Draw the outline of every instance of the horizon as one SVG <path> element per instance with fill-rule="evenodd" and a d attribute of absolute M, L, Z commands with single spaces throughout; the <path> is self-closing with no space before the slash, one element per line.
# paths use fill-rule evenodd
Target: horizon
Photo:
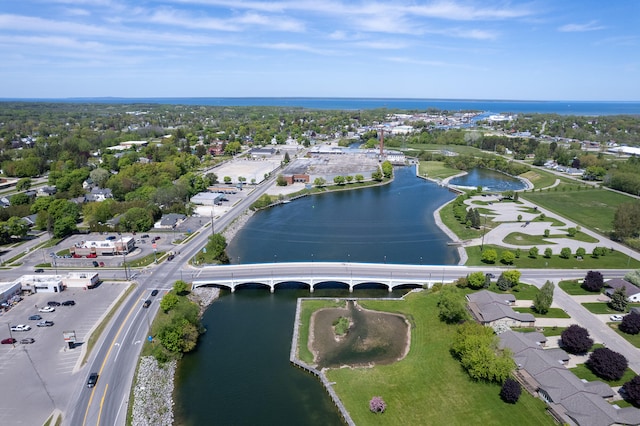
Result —
<path fill-rule="evenodd" d="M 279 0 L 150 0 L 142 4 L 133 0 L 28 0 L 7 3 L 0 14 L 0 51 L 5 59 L 0 75 L 4 84 L 3 97 L 14 99 L 125 98 L 315 98 L 480 100 L 576 102 L 640 102 L 638 46 L 640 42 L 636 19 L 640 14 L 640 2 L 630 0 L 608 3 L 592 0 L 538 0 L 526 3 L 497 0 L 399 0 L 392 3 L 376 0 L 330 0 L 326 2 Z"/>

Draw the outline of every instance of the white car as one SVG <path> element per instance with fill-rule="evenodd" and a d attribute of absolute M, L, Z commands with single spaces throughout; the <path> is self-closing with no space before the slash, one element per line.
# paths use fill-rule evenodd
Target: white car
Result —
<path fill-rule="evenodd" d="M 28 325 L 23 324 L 19 324 L 17 325 L 11 326 L 11 331 L 14 332 L 23 331 L 27 331 L 31 330 L 31 327 Z"/>
<path fill-rule="evenodd" d="M 45 306 L 41 308 L 40 307 L 39 312 L 43 312 L 48 313 L 56 311 L 54 310 L 56 309 L 50 306 Z"/>
<path fill-rule="evenodd" d="M 611 315 L 610 318 L 611 321 L 622 321 L 624 316 L 615 314 L 616 315 Z"/>

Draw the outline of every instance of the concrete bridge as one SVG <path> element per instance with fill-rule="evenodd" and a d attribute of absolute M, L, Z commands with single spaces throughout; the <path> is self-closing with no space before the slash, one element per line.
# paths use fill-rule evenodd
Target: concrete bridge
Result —
<path fill-rule="evenodd" d="M 283 263 L 248 264 L 244 265 L 221 265 L 202 267 L 192 274 L 192 287 L 211 286 L 225 288 L 233 292 L 238 288 L 257 285 L 267 287 L 272 293 L 276 289 L 293 283 L 308 287 L 311 293 L 316 288 L 331 283 L 339 283 L 351 291 L 363 285 L 375 285 L 386 287 L 389 291 L 402 288 L 430 288 L 434 283 L 454 281 L 458 278 L 477 271 L 494 274 L 497 278 L 502 271 L 506 269 L 492 266 L 479 267 L 365 263 L 322 262 L 291 262 Z M 521 270 L 523 279 L 548 279 L 558 275 L 564 279 L 584 277 L 586 271 L 576 270 Z"/>

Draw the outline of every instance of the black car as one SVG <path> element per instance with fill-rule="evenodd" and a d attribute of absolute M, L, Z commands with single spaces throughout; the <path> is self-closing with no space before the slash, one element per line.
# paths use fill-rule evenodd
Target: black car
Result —
<path fill-rule="evenodd" d="M 172 253 L 171 255 L 169 255 L 167 259 L 168 261 L 172 261 L 175 257 Z"/>
<path fill-rule="evenodd" d="M 34 272 L 37 273 L 43 273 L 44 271 L 44 269 L 38 268 L 37 270 L 36 268 Z"/>
<path fill-rule="evenodd" d="M 143 308 L 148 308 L 152 302 L 151 300 L 147 299 L 143 304 Z"/>
<path fill-rule="evenodd" d="M 149 235 L 148 234 L 144 234 L 140 237 L 143 238 L 149 238 Z"/>
<path fill-rule="evenodd" d="M 75 301 L 73 300 L 66 300 L 68 301 L 64 301 L 60 304 L 63 306 L 73 306 L 75 305 Z"/>
<path fill-rule="evenodd" d="M 98 378 L 98 373 L 94 372 L 92 372 L 89 376 L 88 380 L 87 381 L 87 386 L 88 388 L 92 388 L 96 385 Z"/>
<path fill-rule="evenodd" d="M 155 289 L 151 292 L 151 296 L 156 296 L 158 293 L 158 291 L 159 290 Z"/>
<path fill-rule="evenodd" d="M 62 305 L 60 304 L 62 303 L 55 301 L 50 301 L 46 303 L 48 304 L 46 305 L 54 307 Z"/>
<path fill-rule="evenodd" d="M 32 320 L 41 320 L 42 318 L 41 316 L 36 314 L 37 315 L 32 315 L 27 319 Z"/>
<path fill-rule="evenodd" d="M 92 263 L 94 267 L 99 267 L 99 262 L 95 261 L 92 262 Z"/>

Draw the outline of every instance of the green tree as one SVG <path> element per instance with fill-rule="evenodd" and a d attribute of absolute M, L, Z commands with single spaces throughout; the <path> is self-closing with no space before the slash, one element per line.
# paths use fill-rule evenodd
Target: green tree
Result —
<path fill-rule="evenodd" d="M 319 188 L 325 186 L 326 182 L 327 181 L 323 178 L 319 177 L 314 179 L 314 186 L 318 187 Z"/>
<path fill-rule="evenodd" d="M 31 187 L 32 181 L 31 179 L 27 177 L 28 178 L 23 178 L 19 180 L 16 184 L 16 190 L 21 191 L 27 190 Z"/>
<path fill-rule="evenodd" d="M 547 258 L 551 258 L 552 254 L 552 249 L 548 247 L 544 249 L 544 257 Z"/>
<path fill-rule="evenodd" d="M 56 220 L 53 225 L 53 235 L 57 238 L 61 238 L 71 234 L 77 230 L 76 221 L 71 217 L 63 217 Z"/>
<path fill-rule="evenodd" d="M 612 295 L 608 304 L 614 310 L 622 312 L 626 311 L 628 305 L 628 301 L 626 295 L 626 287 L 621 287 L 616 289 L 615 289 Z"/>
<path fill-rule="evenodd" d="M 501 274 L 509 281 L 511 287 L 517 286 L 521 277 L 521 272 L 518 270 L 514 269 L 510 269 L 505 271 Z"/>
<path fill-rule="evenodd" d="M 343 176 L 335 176 L 333 180 L 336 185 L 344 185 L 345 183 L 345 177 Z"/>
<path fill-rule="evenodd" d="M 467 282 L 469 287 L 474 289 L 478 289 L 483 288 L 485 281 L 485 274 L 482 272 L 478 271 L 467 275 Z"/>
<path fill-rule="evenodd" d="M 586 249 L 582 247 L 579 247 L 576 251 L 576 256 L 581 257 L 579 258 L 584 258 L 584 257 L 586 254 Z"/>
<path fill-rule="evenodd" d="M 148 209 L 137 207 L 133 207 L 125 212 L 120 221 L 121 228 L 125 231 L 132 231 L 141 232 L 148 231 L 152 227 L 154 222 L 152 214 Z"/>
<path fill-rule="evenodd" d="M 178 296 L 174 293 L 173 292 L 169 292 L 163 296 L 160 302 L 160 306 L 161 308 L 165 313 L 170 311 L 171 310 L 178 304 L 179 300 Z"/>
<path fill-rule="evenodd" d="M 439 309 L 439 316 L 442 321 L 449 323 L 457 323 L 470 317 L 466 308 L 465 296 L 459 289 L 451 285 L 446 285 L 441 288 L 437 305 Z"/>
<path fill-rule="evenodd" d="M 233 179 L 229 176 L 224 176 L 223 180 L 225 184 L 230 184 L 232 180 Z"/>
<path fill-rule="evenodd" d="M 544 237 L 547 238 L 548 238 L 550 234 L 550 230 L 549 229 L 545 229 L 544 232 Z"/>
<path fill-rule="evenodd" d="M 373 172 L 372 171 L 371 178 L 374 180 L 379 182 L 383 180 L 383 174 L 379 169 Z"/>
<path fill-rule="evenodd" d="M 578 231 L 577 228 L 573 227 L 571 227 L 567 229 L 567 233 L 569 237 L 575 237 Z"/>
<path fill-rule="evenodd" d="M 529 257 L 535 259 L 537 258 L 539 254 L 539 250 L 538 247 L 534 246 L 529 249 Z"/>
<path fill-rule="evenodd" d="M 360 183 L 364 180 L 364 176 L 361 174 L 356 174 L 355 177 L 356 182 Z"/>
<path fill-rule="evenodd" d="M 515 254 L 512 252 L 508 250 L 504 250 L 501 254 L 501 260 L 504 264 L 511 265 L 515 260 Z"/>
<path fill-rule="evenodd" d="M 19 193 L 12 195 L 10 198 L 10 202 L 12 206 L 19 205 L 24 205 L 29 204 L 30 200 L 29 196 L 27 194 L 23 193 Z"/>
<path fill-rule="evenodd" d="M 178 280 L 174 283 L 173 288 L 173 290 L 176 294 L 180 296 L 184 295 L 188 293 L 188 287 L 189 287 L 188 283 L 182 280 Z"/>
<path fill-rule="evenodd" d="M 538 313 L 543 315 L 547 313 L 553 301 L 553 294 L 555 286 L 551 281 L 546 281 L 546 282 L 534 297 L 533 303 L 533 307 Z"/>
<path fill-rule="evenodd" d="M 277 186 L 287 186 L 288 183 L 285 177 L 281 174 L 279 174 L 276 179 L 276 182 Z"/>
<path fill-rule="evenodd" d="M 104 188 L 110 176 L 111 175 L 109 171 L 103 168 L 96 168 L 89 173 L 89 177 L 90 177 L 94 184 L 101 188 Z"/>
<path fill-rule="evenodd" d="M 382 163 L 381 168 L 382 166 L 382 172 L 385 178 L 390 179 L 393 175 L 393 167 L 391 163 L 387 160 L 386 160 Z"/>
<path fill-rule="evenodd" d="M 491 264 L 495 263 L 498 257 L 497 254 L 496 250 L 492 249 L 484 249 L 482 253 L 481 258 L 482 262 L 487 263 L 491 263 Z"/>
<path fill-rule="evenodd" d="M 290 162 L 290 157 L 288 152 L 286 152 L 284 156 L 284 163 L 287 164 Z"/>
<path fill-rule="evenodd" d="M 29 230 L 29 226 L 24 219 L 13 216 L 8 219 L 7 221 L 2 223 L 9 235 L 17 238 L 21 238 L 27 235 Z"/>
<path fill-rule="evenodd" d="M 563 247 L 565 248 L 562 248 L 560 253 L 560 257 L 564 259 L 569 259 L 571 256 L 571 249 L 567 247 Z"/>

